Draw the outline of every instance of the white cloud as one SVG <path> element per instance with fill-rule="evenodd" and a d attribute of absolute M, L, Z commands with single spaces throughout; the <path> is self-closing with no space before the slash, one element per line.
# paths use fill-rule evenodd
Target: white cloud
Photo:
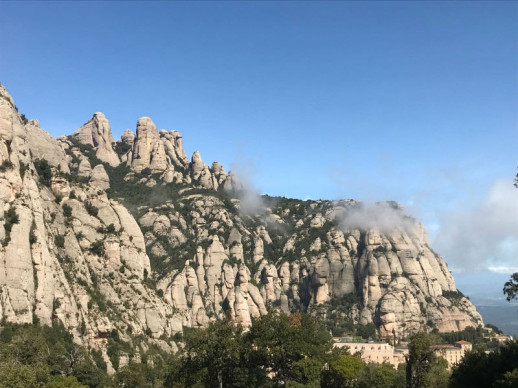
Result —
<path fill-rule="evenodd" d="M 450 266 L 458 271 L 472 271 L 486 269 L 502 271 L 506 268 L 512 271 L 518 262 L 518 192 L 511 179 L 495 181 L 481 202 L 469 208 L 454 210 L 440 216 L 440 227 L 433 245 L 435 249 L 443 255 Z"/>
<path fill-rule="evenodd" d="M 340 223 L 340 227 L 345 230 L 358 229 L 366 230 L 373 229 L 377 229 L 383 232 L 388 232 L 394 229 L 399 228 L 404 230 L 408 230 L 414 225 L 415 220 L 404 213 L 402 208 L 397 207 L 393 204 L 385 202 L 370 204 L 359 203 L 355 207 L 349 208 L 343 215 Z"/>
<path fill-rule="evenodd" d="M 513 267 L 499 266 L 495 267 L 492 266 L 488 267 L 488 269 L 493 272 L 505 274 L 509 274 L 513 273 L 518 272 L 518 267 Z"/>

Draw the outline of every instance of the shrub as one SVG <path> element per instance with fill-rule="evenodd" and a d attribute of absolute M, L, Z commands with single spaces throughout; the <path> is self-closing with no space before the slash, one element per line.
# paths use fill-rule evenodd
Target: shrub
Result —
<path fill-rule="evenodd" d="M 35 233 L 36 225 L 34 221 L 35 220 L 33 220 L 30 231 L 29 237 L 29 241 L 31 245 L 37 242 L 37 237 Z"/>
<path fill-rule="evenodd" d="M 40 183 L 48 187 L 51 185 L 52 173 L 50 165 L 49 165 L 47 160 L 43 159 L 36 159 L 34 162 L 35 167 L 36 171 L 38 174 Z"/>
<path fill-rule="evenodd" d="M 69 205 L 65 204 L 64 204 L 62 208 L 63 208 L 63 212 L 65 217 L 68 219 L 70 219 L 72 216 L 72 209 Z"/>
<path fill-rule="evenodd" d="M 91 202 L 86 202 L 85 204 L 85 208 L 89 215 L 93 216 L 97 216 L 98 214 L 98 208 L 94 206 Z"/>
<path fill-rule="evenodd" d="M 4 222 L 4 227 L 7 233 L 11 233 L 12 225 L 16 224 L 19 222 L 19 218 L 16 212 L 16 210 L 13 205 L 12 207 L 8 208 L 10 209 L 4 214 L 5 224 Z"/>
<path fill-rule="evenodd" d="M 56 235 L 54 239 L 55 245 L 60 248 L 64 248 L 65 238 L 63 235 Z"/>
<path fill-rule="evenodd" d="M 7 159 L 3 161 L 1 165 L 0 163 L 0 172 L 4 172 L 13 167 L 13 163 Z"/>
<path fill-rule="evenodd" d="M 19 170 L 20 175 L 22 179 L 22 181 L 24 177 L 26 172 L 29 168 L 29 165 L 24 163 L 20 161 Z"/>
<path fill-rule="evenodd" d="M 103 256 L 104 254 L 104 244 L 102 240 L 98 240 L 91 244 L 90 248 L 90 252 L 98 256 Z"/>

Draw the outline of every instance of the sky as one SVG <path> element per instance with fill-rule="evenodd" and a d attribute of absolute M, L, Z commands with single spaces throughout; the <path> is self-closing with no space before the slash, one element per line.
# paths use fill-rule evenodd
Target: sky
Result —
<path fill-rule="evenodd" d="M 188 155 L 198 149 L 207 165 L 215 160 L 245 176 L 260 193 L 307 199 L 352 198 L 369 202 L 394 199 L 425 224 L 433 246 L 447 261 L 458 282 L 486 286 L 501 293 L 501 286 L 488 275 L 507 276 L 518 269 L 518 190 L 512 186 L 518 163 L 518 4 L 513 2 L 285 2 L 0 2 L 0 82 L 9 90 L 21 112 L 40 121 L 40 126 L 55 136 L 72 133 L 99 110 L 108 117 L 116 140 L 126 128 L 134 131 L 138 117 L 150 116 L 159 128 L 181 131 Z"/>

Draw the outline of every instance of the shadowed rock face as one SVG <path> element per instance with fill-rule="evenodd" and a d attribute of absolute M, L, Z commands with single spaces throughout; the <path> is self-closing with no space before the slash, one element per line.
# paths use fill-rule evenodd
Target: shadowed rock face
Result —
<path fill-rule="evenodd" d="M 453 278 L 445 262 L 431 249 L 422 225 L 404 214 L 404 210 L 393 203 L 378 204 L 365 213 L 366 205 L 356 201 L 304 201 L 281 198 L 263 198 L 257 214 L 240 211 L 240 201 L 225 194 L 239 194 L 243 187 L 235 175 L 229 173 L 216 161 L 208 168 L 197 151 L 189 161 L 182 147 L 182 136 L 176 131 L 158 130 L 150 118 L 138 119 L 136 134 L 126 130 L 119 142 L 114 143 L 108 120 L 99 112 L 70 137 L 51 138 L 34 120 L 24 125 L 6 89 L 0 88 L 0 163 L 7 167 L 0 172 L 0 239 L 0 317 L 12 322 L 32 322 L 35 317 L 47 325 L 54 320 L 62 321 L 78 341 L 103 350 L 107 342 L 98 339 L 115 328 L 124 340 L 141 333 L 162 347 L 173 350 L 177 347 L 170 337 L 185 326 L 201 327 L 228 314 L 235 323 L 248 326 L 254 318 L 266 314 L 268 305 L 288 312 L 302 310 L 317 314 L 332 323 L 343 320 L 364 324 L 375 323 L 384 335 L 394 330 L 401 334 L 435 326 L 441 331 L 458 330 L 483 323 L 471 302 L 457 292 Z"/>

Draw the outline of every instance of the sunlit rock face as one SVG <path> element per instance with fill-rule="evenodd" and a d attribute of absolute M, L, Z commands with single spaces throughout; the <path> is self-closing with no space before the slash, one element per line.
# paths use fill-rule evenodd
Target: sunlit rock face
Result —
<path fill-rule="evenodd" d="M 204 327 L 212 320 L 228 317 L 237 325 L 249 326 L 270 307 L 288 312 L 307 311 L 338 327 L 342 321 L 357 324 L 374 323 L 384 335 L 394 331 L 401 335 L 424 329 L 457 330 L 483 323 L 473 305 L 457 291 L 451 273 L 442 258 L 431 249 L 423 226 L 393 202 L 368 205 L 355 201 L 305 201 L 259 196 L 247 189 L 234 173 L 227 174 L 218 161 L 206 166 L 197 150 L 189 161 L 182 144 L 182 136 L 175 130 L 158 130 L 150 117 L 139 118 L 134 133 L 128 129 L 116 143 L 105 115 L 97 113 L 72 135 L 54 139 L 34 120 L 24 123 L 6 89 L 0 86 L 0 223 L 0 317 L 10 322 L 29 323 L 37 319 L 46 325 L 59 320 L 73 333 L 75 340 L 101 350 L 106 347 L 105 334 L 116 329 L 125 340 L 140 334 L 167 349 L 176 349 L 172 336 L 186 327 Z"/>

